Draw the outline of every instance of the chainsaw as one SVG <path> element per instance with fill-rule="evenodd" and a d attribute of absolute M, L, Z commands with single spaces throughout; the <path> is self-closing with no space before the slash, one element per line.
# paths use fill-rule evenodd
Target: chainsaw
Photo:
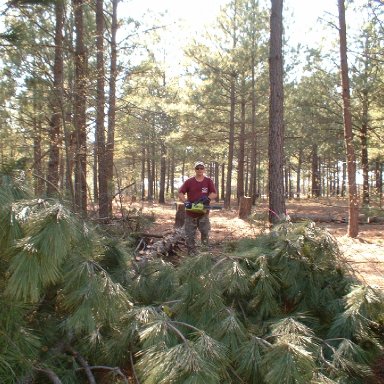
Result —
<path fill-rule="evenodd" d="M 205 205 L 201 202 L 195 202 L 194 204 L 193 202 L 190 208 L 186 208 L 186 211 L 195 213 L 199 213 L 202 214 L 207 212 L 208 206 L 203 206 Z"/>
<path fill-rule="evenodd" d="M 194 203 L 192 203 L 191 208 L 186 208 L 186 211 L 195 213 L 199 213 L 201 214 L 205 213 L 209 210 L 219 210 L 223 208 L 222 206 L 214 206 L 204 205 L 202 202 L 198 201 Z"/>

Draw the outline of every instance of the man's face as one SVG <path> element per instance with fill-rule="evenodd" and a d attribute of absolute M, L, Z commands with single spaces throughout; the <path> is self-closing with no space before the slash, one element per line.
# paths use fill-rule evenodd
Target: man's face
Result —
<path fill-rule="evenodd" d="M 195 169 L 196 175 L 203 175 L 204 173 L 204 166 L 200 165 L 196 166 Z"/>

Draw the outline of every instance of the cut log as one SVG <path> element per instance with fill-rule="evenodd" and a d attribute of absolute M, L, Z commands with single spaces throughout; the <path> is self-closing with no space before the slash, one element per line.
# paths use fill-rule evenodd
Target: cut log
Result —
<path fill-rule="evenodd" d="M 290 221 L 295 222 L 305 221 L 309 221 L 321 223 L 348 223 L 348 217 L 343 216 L 339 215 L 333 215 L 329 214 L 323 215 L 308 215 L 294 214 L 290 214 L 289 217 L 290 217 Z M 359 215 L 359 224 L 366 224 L 367 222 L 365 215 Z"/>
<path fill-rule="evenodd" d="M 175 254 L 178 248 L 179 244 L 184 243 L 185 235 L 183 228 L 178 228 L 171 234 L 158 241 L 155 242 L 146 249 L 145 252 L 141 252 L 142 258 L 152 259 L 160 257 L 166 257 L 170 255 Z"/>
<path fill-rule="evenodd" d="M 339 223 L 346 223 L 347 221 L 348 220 L 344 217 L 338 216 L 333 217 L 330 215 L 307 215 L 293 214 L 289 214 L 290 221 L 294 222 L 307 221 L 319 222 L 328 223 L 334 222 Z"/>
<path fill-rule="evenodd" d="M 175 228 L 180 228 L 184 226 L 185 218 L 185 205 L 180 203 L 176 205 L 176 209 L 175 224 Z"/>
<path fill-rule="evenodd" d="M 384 222 L 384 217 L 380 217 L 375 216 L 371 217 L 368 217 L 367 222 L 368 223 L 370 224 L 373 223 L 383 224 Z"/>
<path fill-rule="evenodd" d="M 244 220 L 248 219 L 251 214 L 252 204 L 252 198 L 247 196 L 244 196 L 240 198 L 239 212 L 238 215 L 239 218 Z"/>

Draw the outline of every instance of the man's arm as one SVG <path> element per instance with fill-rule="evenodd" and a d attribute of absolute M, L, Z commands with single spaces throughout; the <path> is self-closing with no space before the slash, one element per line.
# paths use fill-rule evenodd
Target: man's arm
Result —
<path fill-rule="evenodd" d="M 216 198 L 217 196 L 217 192 L 214 184 L 211 178 L 210 181 L 210 185 L 209 189 L 208 198 L 211 200 Z"/>
<path fill-rule="evenodd" d="M 185 194 L 181 192 L 179 192 L 178 196 L 180 201 L 183 202 L 187 201 L 186 200 Z"/>
<path fill-rule="evenodd" d="M 217 193 L 215 192 L 211 192 L 208 194 L 208 198 L 211 200 L 216 198 L 217 197 Z"/>

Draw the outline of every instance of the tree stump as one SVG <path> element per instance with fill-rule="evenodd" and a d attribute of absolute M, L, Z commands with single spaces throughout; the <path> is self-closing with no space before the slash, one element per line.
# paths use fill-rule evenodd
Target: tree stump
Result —
<path fill-rule="evenodd" d="M 184 226 L 185 218 L 185 208 L 184 204 L 177 204 L 176 207 L 175 226 L 175 228 L 180 228 Z"/>
<path fill-rule="evenodd" d="M 247 196 L 244 196 L 240 198 L 239 212 L 238 215 L 239 218 L 245 220 L 250 216 L 252 207 L 252 198 Z"/>

